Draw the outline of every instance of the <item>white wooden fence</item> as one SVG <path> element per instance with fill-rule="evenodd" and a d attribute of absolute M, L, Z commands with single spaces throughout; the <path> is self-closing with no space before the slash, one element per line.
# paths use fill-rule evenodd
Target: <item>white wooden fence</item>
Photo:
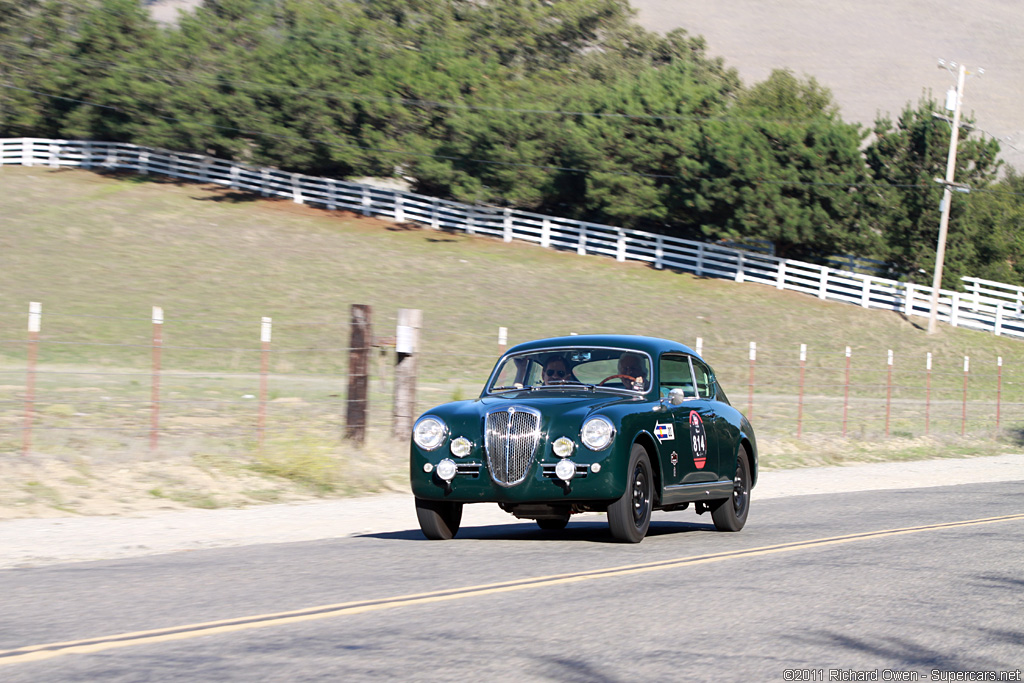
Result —
<path fill-rule="evenodd" d="M 616 227 L 513 210 L 471 205 L 355 183 L 247 166 L 205 156 L 140 147 L 132 144 L 23 138 L 0 139 L 0 165 L 97 168 L 159 174 L 318 205 L 332 210 L 341 209 L 444 229 L 535 243 L 545 247 L 648 263 L 654 267 L 681 270 L 701 276 L 755 283 L 801 292 L 823 299 L 900 312 L 909 316 L 929 317 L 932 287 L 904 283 L 853 270 L 873 271 L 877 262 L 855 262 L 848 257 L 837 259 L 849 268 L 837 268 L 775 257 L 768 254 Z M 964 278 L 966 293 L 940 289 L 938 319 L 949 324 L 1024 338 L 1024 288 L 975 278 Z"/>

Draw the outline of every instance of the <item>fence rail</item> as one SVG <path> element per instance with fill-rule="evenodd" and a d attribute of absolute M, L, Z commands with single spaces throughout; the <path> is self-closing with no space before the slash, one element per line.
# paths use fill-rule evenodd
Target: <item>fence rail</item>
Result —
<path fill-rule="evenodd" d="M 534 243 L 542 247 L 651 264 L 654 268 L 680 270 L 701 276 L 761 284 L 804 293 L 822 299 L 923 317 L 930 316 L 932 288 L 870 275 L 877 270 L 878 262 L 847 257 L 835 261 L 849 267 L 838 268 L 785 259 L 764 253 L 617 227 L 500 208 L 470 205 L 367 185 L 243 165 L 201 155 L 146 148 L 130 144 L 26 138 L 0 139 L 0 165 L 75 167 L 153 173 L 321 206 L 331 210 L 349 210 L 369 216 L 383 216 L 400 223 L 412 221 L 429 227 Z M 965 276 L 965 292 L 939 291 L 937 319 L 948 324 L 1024 339 L 1024 288 Z"/>

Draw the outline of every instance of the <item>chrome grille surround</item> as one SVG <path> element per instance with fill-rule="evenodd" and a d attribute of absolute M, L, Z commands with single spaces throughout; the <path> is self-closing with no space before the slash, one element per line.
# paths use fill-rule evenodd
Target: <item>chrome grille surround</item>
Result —
<path fill-rule="evenodd" d="M 497 484 L 507 487 L 517 485 L 525 479 L 528 473 L 540 440 L 540 426 L 541 416 L 538 410 L 522 406 L 513 406 L 488 412 L 485 417 L 485 437 L 484 441 L 488 466 L 492 478 Z"/>

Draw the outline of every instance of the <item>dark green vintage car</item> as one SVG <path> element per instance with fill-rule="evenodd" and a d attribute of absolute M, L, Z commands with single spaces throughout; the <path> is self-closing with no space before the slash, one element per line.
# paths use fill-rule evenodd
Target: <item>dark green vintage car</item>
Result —
<path fill-rule="evenodd" d="M 514 346 L 500 358 L 479 398 L 443 404 L 424 413 L 414 425 L 411 447 L 411 481 L 420 528 L 429 539 L 450 539 L 457 533 L 465 503 L 492 502 L 518 518 L 534 519 L 543 530 L 564 529 L 572 513 L 606 511 L 612 536 L 625 542 L 640 542 L 648 531 L 652 510 L 682 510 L 693 504 L 699 515 L 709 510 L 717 530 L 740 531 L 748 516 L 750 492 L 757 480 L 757 446 L 751 424 L 729 402 L 710 367 L 688 346 L 662 339 L 636 336 L 592 335 L 543 339 Z"/>

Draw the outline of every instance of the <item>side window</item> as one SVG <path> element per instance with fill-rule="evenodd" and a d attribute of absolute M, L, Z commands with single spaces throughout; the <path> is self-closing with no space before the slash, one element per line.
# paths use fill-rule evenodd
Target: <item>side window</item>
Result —
<path fill-rule="evenodd" d="M 660 363 L 660 383 L 659 392 L 661 397 L 667 397 L 671 390 L 677 388 L 683 389 L 685 397 L 692 398 L 696 396 L 695 389 L 688 359 L 684 356 L 662 356 Z"/>
<path fill-rule="evenodd" d="M 692 358 L 692 363 L 696 380 L 696 385 L 698 394 L 701 398 L 708 399 L 714 398 L 715 394 L 714 387 L 714 383 L 709 369 L 701 362 Z"/>

